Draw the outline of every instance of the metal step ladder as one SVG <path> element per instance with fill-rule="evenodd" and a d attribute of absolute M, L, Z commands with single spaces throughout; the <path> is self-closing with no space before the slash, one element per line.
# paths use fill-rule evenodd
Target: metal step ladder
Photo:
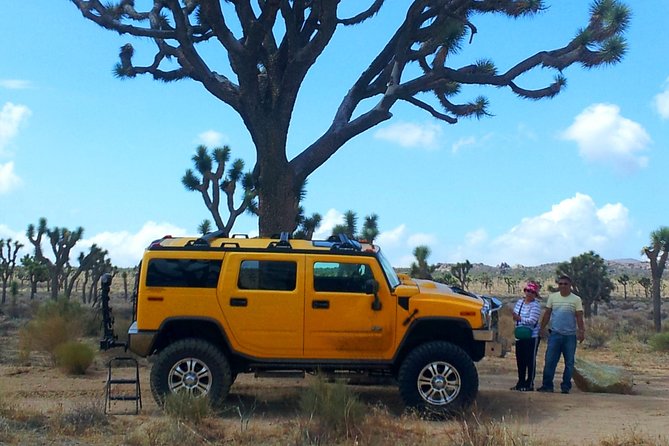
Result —
<path fill-rule="evenodd" d="M 138 362 L 135 358 L 129 357 L 115 357 L 108 361 L 108 376 L 105 389 L 105 414 L 110 413 L 113 401 L 135 401 L 135 416 L 139 411 L 142 406 Z M 126 373 L 119 373 L 125 369 Z M 114 370 L 114 376 L 111 375 Z"/>

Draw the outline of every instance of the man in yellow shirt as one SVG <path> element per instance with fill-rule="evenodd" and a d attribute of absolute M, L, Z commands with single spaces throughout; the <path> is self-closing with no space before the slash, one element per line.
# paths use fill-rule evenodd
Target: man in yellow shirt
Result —
<path fill-rule="evenodd" d="M 571 277 L 562 274 L 557 281 L 559 291 L 551 294 L 548 298 L 545 311 L 540 326 L 543 338 L 546 334 L 546 329 L 550 321 L 543 374 L 542 386 L 537 391 L 542 392 L 553 392 L 554 387 L 553 382 L 555 370 L 562 354 L 565 364 L 561 385 L 561 392 L 565 394 L 569 393 L 572 387 L 571 380 L 573 372 L 577 342 L 583 342 L 585 335 L 582 301 L 580 297 L 571 292 L 572 284 Z"/>

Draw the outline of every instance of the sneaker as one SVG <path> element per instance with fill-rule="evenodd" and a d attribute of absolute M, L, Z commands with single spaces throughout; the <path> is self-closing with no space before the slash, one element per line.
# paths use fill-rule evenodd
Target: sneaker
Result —
<path fill-rule="evenodd" d="M 570 390 L 566 389 L 562 389 L 561 392 L 563 394 L 569 394 L 570 392 Z"/>
<path fill-rule="evenodd" d="M 529 392 L 534 391 L 534 388 L 532 387 L 521 387 L 523 388 L 519 388 L 518 390 L 524 392 Z"/>
<path fill-rule="evenodd" d="M 553 393 L 554 390 L 550 388 L 543 386 L 537 389 L 537 392 L 551 393 Z"/>

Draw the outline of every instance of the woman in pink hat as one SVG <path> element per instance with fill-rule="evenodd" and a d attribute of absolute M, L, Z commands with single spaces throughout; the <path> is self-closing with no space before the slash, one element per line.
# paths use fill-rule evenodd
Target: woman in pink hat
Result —
<path fill-rule="evenodd" d="M 539 321 L 541 314 L 541 306 L 537 300 L 539 296 L 540 285 L 533 281 L 529 281 L 524 288 L 524 297 L 518 300 L 514 307 L 513 314 L 513 318 L 516 328 L 514 332 L 516 339 L 515 347 L 518 372 L 518 383 L 510 390 L 527 391 L 533 391 L 536 368 L 536 358 L 540 340 L 539 333 Z M 520 332 L 525 331 L 525 334 Z"/>

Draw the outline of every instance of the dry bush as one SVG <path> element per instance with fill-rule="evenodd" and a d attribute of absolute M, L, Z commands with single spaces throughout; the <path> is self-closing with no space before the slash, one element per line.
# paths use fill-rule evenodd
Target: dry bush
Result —
<path fill-rule="evenodd" d="M 207 417 L 212 414 L 211 404 L 207 397 L 195 397 L 189 393 L 185 392 L 178 392 L 176 393 L 171 393 L 165 397 L 164 412 L 171 418 L 178 421 L 183 421 L 198 424 Z"/>
<path fill-rule="evenodd" d="M 648 342 L 651 347 L 654 351 L 665 352 L 669 352 L 669 330 L 664 332 L 655 334 L 656 335 L 651 336 Z"/>
<path fill-rule="evenodd" d="M 540 445 L 541 443 L 534 440 L 530 437 L 520 432 L 503 419 L 500 421 L 491 420 L 484 423 L 477 415 L 472 415 L 461 420 L 459 424 L 459 429 L 452 433 L 448 433 L 446 437 L 448 440 L 445 444 L 465 446 L 523 446 Z"/>
<path fill-rule="evenodd" d="M 639 341 L 646 343 L 653 332 L 652 322 L 646 315 L 636 312 L 627 313 L 623 316 L 617 316 L 618 324 L 616 331 L 616 337 L 622 341 L 626 341 L 631 338 L 635 338 Z"/>
<path fill-rule="evenodd" d="M 152 446 L 183 445 L 197 446 L 199 445 L 218 444 L 217 442 L 208 440 L 200 434 L 187 425 L 179 421 L 164 418 L 154 422 L 144 423 L 127 435 L 125 439 L 124 444 L 131 446 Z M 218 438 L 219 443 L 223 438 Z"/>
<path fill-rule="evenodd" d="M 59 345 L 55 348 L 54 355 L 55 362 L 57 366 L 70 375 L 81 375 L 85 374 L 87 370 L 93 362 L 95 356 L 95 352 L 89 345 L 75 341 L 68 341 Z"/>
<path fill-rule="evenodd" d="M 357 435 L 365 418 L 367 408 L 343 381 L 338 380 L 334 383 L 328 383 L 320 374 L 303 392 L 300 397 L 300 409 L 303 415 L 307 417 L 308 422 L 303 431 L 303 439 L 307 441 L 307 444 L 332 442 L 344 438 L 351 438 Z"/>
<path fill-rule="evenodd" d="M 622 435 L 617 434 L 602 440 L 598 444 L 598 446 L 669 446 L 669 440 L 664 437 L 655 437 L 653 438 L 645 434 L 637 432 L 634 428 L 630 431 Z"/>
<path fill-rule="evenodd" d="M 108 426 L 109 424 L 107 417 L 104 411 L 104 403 L 96 400 L 91 400 L 82 404 L 78 404 L 73 408 L 63 412 L 53 419 L 53 429 L 58 433 L 62 433 L 70 435 L 80 435 L 92 431 L 98 431 Z"/>
<path fill-rule="evenodd" d="M 60 299 L 46 301 L 39 306 L 35 316 L 19 333 L 22 355 L 27 358 L 31 351 L 40 351 L 49 353 L 53 357 L 57 346 L 68 341 L 74 340 L 83 335 L 86 320 L 90 317 L 88 311 L 75 302 L 60 297 Z"/>
<path fill-rule="evenodd" d="M 587 324 L 587 335 L 584 343 L 590 348 L 596 349 L 603 347 L 612 339 L 617 327 L 616 321 L 603 316 L 596 316 L 589 318 Z"/>
<path fill-rule="evenodd" d="M 22 434 L 27 431 L 45 431 L 48 427 L 48 419 L 45 415 L 38 413 L 19 409 L 19 406 L 13 401 L 9 401 L 0 392 L 0 444 L 17 444 L 16 439 L 22 437 Z"/>

